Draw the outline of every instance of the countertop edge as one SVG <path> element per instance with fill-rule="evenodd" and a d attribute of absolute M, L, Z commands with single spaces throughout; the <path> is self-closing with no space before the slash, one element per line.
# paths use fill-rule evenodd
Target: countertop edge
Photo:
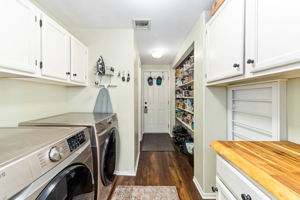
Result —
<path fill-rule="evenodd" d="M 295 199 L 300 199 L 300 194 L 297 193 L 281 183 L 273 178 L 262 170 L 256 167 L 251 163 L 231 149 L 222 144 L 222 143 L 218 141 L 214 141 L 211 143 L 211 147 L 219 154 L 226 159 L 232 163 L 260 185 L 277 198 L 286 200 Z M 255 176 L 252 175 L 255 174 Z"/>

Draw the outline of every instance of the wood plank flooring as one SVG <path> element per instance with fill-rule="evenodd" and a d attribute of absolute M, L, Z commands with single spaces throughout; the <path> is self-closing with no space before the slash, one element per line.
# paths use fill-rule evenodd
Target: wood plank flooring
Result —
<path fill-rule="evenodd" d="M 181 200 L 202 200 L 192 180 L 193 178 L 193 169 L 184 155 L 176 150 L 177 151 L 171 152 L 141 152 L 137 175 L 136 177 L 121 176 L 117 177 L 116 185 L 127 185 L 134 186 L 132 185 L 145 186 L 176 186 Z"/>

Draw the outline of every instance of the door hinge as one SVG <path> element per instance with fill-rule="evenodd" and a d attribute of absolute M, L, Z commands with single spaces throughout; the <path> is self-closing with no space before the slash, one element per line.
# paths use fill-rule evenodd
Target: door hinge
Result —
<path fill-rule="evenodd" d="M 43 67 L 43 62 L 41 60 L 40 65 L 40 69 L 44 68 Z"/>
<path fill-rule="evenodd" d="M 169 124 L 168 123 L 168 128 L 170 128 Z"/>
<path fill-rule="evenodd" d="M 35 22 L 37 22 L 37 16 L 35 16 Z"/>
<path fill-rule="evenodd" d="M 205 78 L 207 78 L 207 74 L 205 74 Z"/>
<path fill-rule="evenodd" d="M 37 66 L 38 62 L 39 61 L 35 60 L 35 66 Z"/>
<path fill-rule="evenodd" d="M 40 18 L 40 22 L 38 23 L 40 23 L 40 27 L 44 26 L 43 25 L 43 22 Z"/>

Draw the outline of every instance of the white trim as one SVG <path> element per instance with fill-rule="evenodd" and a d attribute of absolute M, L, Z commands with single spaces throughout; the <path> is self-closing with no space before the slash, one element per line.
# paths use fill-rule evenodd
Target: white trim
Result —
<path fill-rule="evenodd" d="M 140 151 L 138 151 L 138 153 L 136 161 L 135 170 L 135 174 L 137 174 L 138 167 L 140 158 Z"/>
<path fill-rule="evenodd" d="M 127 171 L 123 170 L 125 171 L 120 170 L 116 170 L 114 173 L 115 175 L 120 176 L 136 176 L 136 172 L 132 171 L 127 170 L 129 171 Z"/>
<path fill-rule="evenodd" d="M 214 193 L 205 193 L 202 189 L 198 181 L 194 175 L 193 180 L 193 181 L 196 187 L 202 198 L 203 199 L 216 199 L 216 194 Z"/>

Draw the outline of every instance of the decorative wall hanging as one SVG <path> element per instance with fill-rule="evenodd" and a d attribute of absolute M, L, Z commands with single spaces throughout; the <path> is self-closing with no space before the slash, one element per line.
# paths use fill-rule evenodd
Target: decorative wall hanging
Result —
<path fill-rule="evenodd" d="M 102 56 L 100 56 L 99 60 L 98 58 L 96 69 L 97 67 L 97 75 L 104 75 L 105 73 L 105 65 L 104 60 Z"/>
<path fill-rule="evenodd" d="M 162 83 L 162 77 L 160 76 L 159 75 L 156 79 L 156 83 L 159 87 Z"/>
<path fill-rule="evenodd" d="M 147 80 L 149 86 L 152 86 L 153 84 L 153 79 L 151 75 L 151 71 L 150 74 L 150 75 Z"/>

